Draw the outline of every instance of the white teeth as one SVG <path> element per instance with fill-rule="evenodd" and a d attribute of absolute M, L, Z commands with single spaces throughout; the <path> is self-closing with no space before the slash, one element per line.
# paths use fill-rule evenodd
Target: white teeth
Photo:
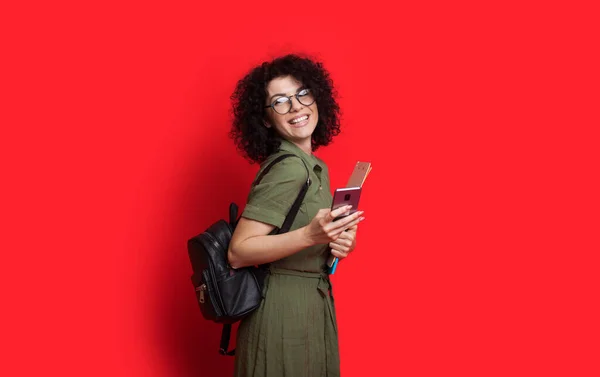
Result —
<path fill-rule="evenodd" d="M 290 123 L 294 124 L 304 121 L 308 119 L 308 116 L 302 116 L 302 117 L 291 120 Z"/>

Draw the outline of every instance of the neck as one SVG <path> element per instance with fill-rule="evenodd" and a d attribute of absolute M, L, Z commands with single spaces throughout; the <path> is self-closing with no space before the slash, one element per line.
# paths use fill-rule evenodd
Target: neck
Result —
<path fill-rule="evenodd" d="M 299 141 L 289 141 L 293 143 L 310 156 L 311 154 L 312 156 L 312 149 L 311 140 L 309 137 L 308 139 Z"/>

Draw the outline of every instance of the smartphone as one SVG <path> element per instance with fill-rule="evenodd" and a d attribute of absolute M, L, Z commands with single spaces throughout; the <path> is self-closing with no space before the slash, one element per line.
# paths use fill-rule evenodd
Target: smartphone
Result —
<path fill-rule="evenodd" d="M 348 205 L 352 205 L 352 208 L 333 220 L 336 221 L 352 214 L 358 210 L 359 201 L 362 189 L 359 187 L 349 187 L 345 188 L 340 188 L 336 189 L 333 196 L 333 200 L 331 209 L 332 211 L 338 208 Z"/>
<path fill-rule="evenodd" d="M 333 219 L 333 221 L 336 221 L 352 214 L 358 211 L 358 206 L 361 193 L 362 190 L 361 187 L 348 187 L 346 188 L 339 188 L 335 190 L 331 209 L 332 211 L 338 208 L 348 205 L 352 205 L 352 208 L 344 213 Z M 335 271 L 335 267 L 337 264 L 337 259 L 332 255 L 330 255 L 327 262 L 327 265 L 330 269 L 330 274 L 333 274 Z"/>

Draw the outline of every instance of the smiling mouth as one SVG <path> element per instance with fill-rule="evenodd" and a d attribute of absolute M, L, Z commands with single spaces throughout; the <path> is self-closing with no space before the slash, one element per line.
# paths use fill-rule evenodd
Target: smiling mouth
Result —
<path fill-rule="evenodd" d="M 289 121 L 290 124 L 295 125 L 303 122 L 308 120 L 309 116 L 307 115 L 302 116 L 297 118 L 295 118 Z"/>

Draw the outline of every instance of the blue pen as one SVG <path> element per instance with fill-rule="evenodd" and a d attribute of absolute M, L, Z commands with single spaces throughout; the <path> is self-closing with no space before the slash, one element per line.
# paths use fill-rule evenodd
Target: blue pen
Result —
<path fill-rule="evenodd" d="M 329 273 L 330 275 L 334 274 L 338 263 L 338 259 L 337 256 L 334 260 L 334 261 L 332 265 L 329 269 Z"/>

